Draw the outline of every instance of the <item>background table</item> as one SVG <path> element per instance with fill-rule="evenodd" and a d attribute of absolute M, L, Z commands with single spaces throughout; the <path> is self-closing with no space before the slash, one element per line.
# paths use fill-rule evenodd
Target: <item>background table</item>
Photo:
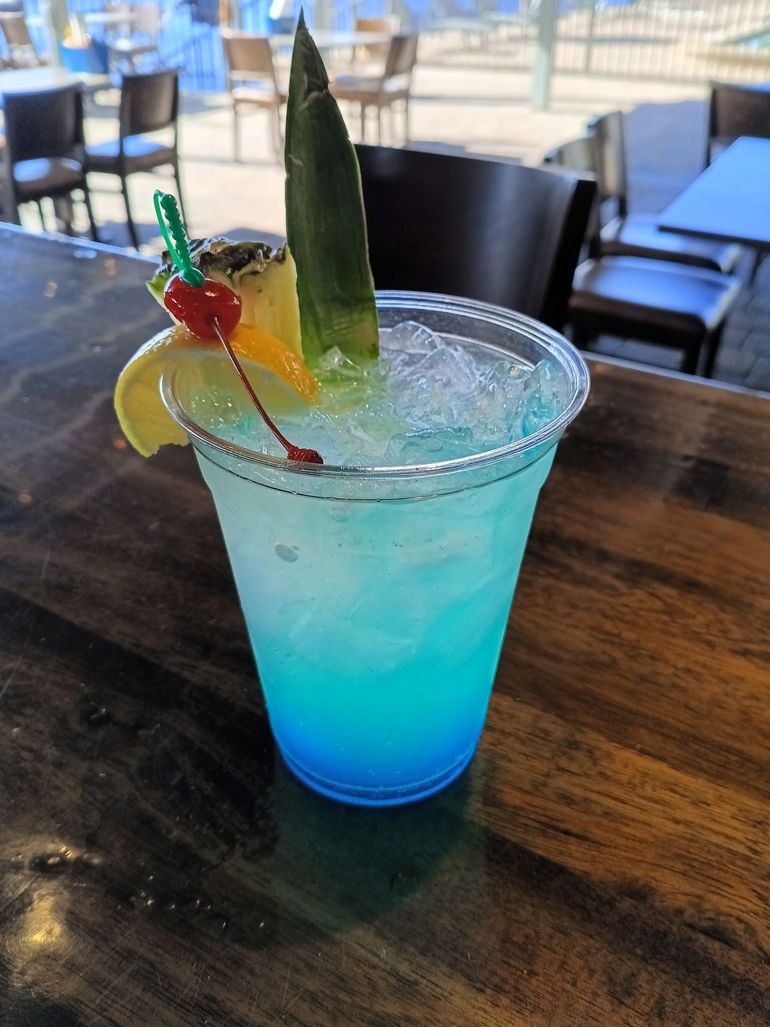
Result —
<path fill-rule="evenodd" d="M 167 318 L 143 291 L 147 264 L 108 251 L 1 230 L 0 343 L 0 1022 L 11 1027 L 325 1025 L 484 1027 L 507 1025 L 766 1025 L 770 1019 L 770 634 L 770 402 L 762 397 L 595 361 L 590 404 L 565 438 L 538 510 L 480 752 L 463 778 L 440 796 L 403 810 L 368 811 L 333 805 L 298 785 L 277 758 L 257 691 L 249 648 L 212 505 L 189 450 L 172 448 L 145 462 L 126 447 L 112 413 L 111 386 L 124 359 Z"/>
<path fill-rule="evenodd" d="M 78 83 L 82 85 L 86 93 L 92 93 L 102 89 L 112 88 L 109 76 L 96 74 L 75 74 L 63 68 L 53 67 L 40 67 L 34 68 L 9 70 L 0 72 L 0 103 L 2 95 L 39 92 L 65 87 Z"/>
<path fill-rule="evenodd" d="M 763 250 L 770 248 L 770 139 L 742 137 L 733 143 L 672 202 L 660 216 L 659 227 L 665 231 L 745 244 Z"/>

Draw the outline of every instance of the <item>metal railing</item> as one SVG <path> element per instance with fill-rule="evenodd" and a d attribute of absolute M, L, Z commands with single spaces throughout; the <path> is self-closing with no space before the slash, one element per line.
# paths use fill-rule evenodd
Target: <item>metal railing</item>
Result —
<path fill-rule="evenodd" d="M 770 80 L 770 0 L 559 0 L 553 72 L 673 80 L 705 81 L 713 77 L 741 81 Z M 541 0 L 351 0 L 334 4 L 333 28 L 352 29 L 356 17 L 398 16 L 403 26 L 426 34 L 421 61 L 448 61 L 529 70 L 533 67 Z M 160 0 L 163 27 L 157 47 L 161 63 L 182 69 L 182 87 L 189 91 L 223 89 L 225 80 L 219 29 L 219 0 Z M 240 0 L 241 27 L 251 32 L 270 31 L 270 0 Z M 105 0 L 68 0 L 70 12 L 77 14 L 105 9 Z M 40 0 L 24 0 L 25 11 L 33 21 L 40 16 Z M 308 21 L 313 24 L 316 0 L 304 0 Z M 34 39 L 43 48 L 42 30 L 33 26 Z M 299 12 L 300 0 L 288 6 L 293 17 Z"/>

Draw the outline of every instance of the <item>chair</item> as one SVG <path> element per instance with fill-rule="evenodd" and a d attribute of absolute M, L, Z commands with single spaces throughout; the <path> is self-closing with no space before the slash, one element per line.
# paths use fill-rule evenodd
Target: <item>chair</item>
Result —
<path fill-rule="evenodd" d="M 366 110 L 370 105 L 376 108 L 377 116 L 378 144 L 382 139 L 382 124 L 381 113 L 383 108 L 391 108 L 396 101 L 404 100 L 404 142 L 409 143 L 409 105 L 412 76 L 417 57 L 418 35 L 395 35 L 390 43 L 382 76 L 340 75 L 332 84 L 332 92 L 337 99 L 355 102 L 360 105 L 361 140 L 365 142 Z"/>
<path fill-rule="evenodd" d="M 729 273 L 735 269 L 742 255 L 739 246 L 696 239 L 660 231 L 657 225 L 657 216 L 652 213 L 628 213 L 626 155 L 622 112 L 617 111 L 595 119 L 590 123 L 588 136 L 552 150 L 544 160 L 596 176 L 600 205 L 613 204 L 617 214 L 601 228 L 599 243 L 601 255 L 646 257 Z"/>
<path fill-rule="evenodd" d="M 139 248 L 139 239 L 131 211 L 127 182 L 128 176 L 141 172 L 149 172 L 160 166 L 168 166 L 172 168 L 181 210 L 184 215 L 179 169 L 178 142 L 179 71 L 175 70 L 125 75 L 122 80 L 119 110 L 119 138 L 86 148 L 87 171 L 119 176 L 125 205 L 128 231 L 134 248 Z M 163 130 L 171 131 L 171 141 L 159 141 L 147 136 Z"/>
<path fill-rule="evenodd" d="M 0 29 L 5 39 L 9 53 L 9 63 L 12 68 L 37 67 L 46 63 L 37 53 L 29 33 L 26 18 L 23 12 L 0 12 Z"/>
<path fill-rule="evenodd" d="M 715 144 L 721 150 L 740 136 L 750 136 L 770 139 L 770 88 L 766 85 L 737 85 L 712 82 L 709 105 L 708 132 L 705 160 L 706 167 L 710 164 L 715 154 Z"/>
<path fill-rule="evenodd" d="M 695 374 L 705 348 L 704 374 L 711 376 L 724 324 L 740 288 L 740 280 L 714 270 L 679 264 L 674 261 L 603 254 L 597 201 L 590 218 L 587 239 L 589 258 L 577 268 L 568 312 L 576 345 L 587 348 L 593 338 L 603 333 L 638 339 L 683 350 L 682 370 Z M 566 144 L 551 153 L 552 163 L 565 164 L 594 178 L 596 139 L 585 137 Z"/>
<path fill-rule="evenodd" d="M 226 29 L 221 32 L 227 71 L 227 81 L 233 107 L 233 133 L 234 159 L 240 162 L 239 110 L 243 107 L 257 107 L 272 113 L 272 141 L 275 154 L 280 160 L 283 142 L 281 123 L 281 109 L 287 98 L 287 93 L 279 88 L 274 64 L 272 47 L 268 37 Z"/>
<path fill-rule="evenodd" d="M 564 322 L 572 279 L 595 194 L 595 185 L 574 176 L 527 167 L 506 161 L 358 144 L 357 148 L 366 210 L 371 267 L 377 288 L 433 291 L 472 298 L 519 310 L 560 329 Z"/>
<path fill-rule="evenodd" d="M 118 35 L 108 40 L 109 51 L 118 64 L 123 64 L 129 72 L 136 70 L 137 59 L 148 54 L 158 54 L 162 22 L 159 4 L 151 0 L 131 5 L 108 5 L 109 13 L 117 14 L 126 13 L 126 23 L 131 27 L 128 35 Z"/>
<path fill-rule="evenodd" d="M 395 30 L 395 22 L 389 18 L 356 18 L 354 23 L 355 33 L 374 33 L 393 34 Z M 359 47 L 361 56 L 368 60 L 380 60 L 387 57 L 390 45 L 387 41 L 380 43 L 369 43 Z"/>
<path fill-rule="evenodd" d="M 0 149 L 2 206 L 6 219 L 19 224 L 18 206 L 30 202 L 37 203 L 42 216 L 40 201 L 44 198 L 69 201 L 73 192 L 78 190 L 82 192 L 88 216 L 91 236 L 98 242 L 98 231 L 94 220 L 84 163 L 83 95 L 79 84 L 26 94 L 6 94 L 2 99 L 5 121 L 5 146 Z"/>

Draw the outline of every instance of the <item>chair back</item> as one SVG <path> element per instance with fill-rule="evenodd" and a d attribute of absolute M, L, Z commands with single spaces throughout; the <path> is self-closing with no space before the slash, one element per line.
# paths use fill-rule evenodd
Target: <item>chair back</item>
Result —
<path fill-rule="evenodd" d="M 419 37 L 416 35 L 400 34 L 394 36 L 390 44 L 385 64 L 384 75 L 385 80 L 402 77 L 408 82 L 416 63 Z"/>
<path fill-rule="evenodd" d="M 711 163 L 714 141 L 727 145 L 740 136 L 750 136 L 770 139 L 770 86 L 760 86 L 740 85 L 712 82 L 710 98 L 706 166 Z"/>
<path fill-rule="evenodd" d="M 601 201 L 611 199 L 617 202 L 619 214 L 624 217 L 627 213 L 627 200 L 628 190 L 626 166 L 626 154 L 624 130 L 624 117 L 621 111 L 615 111 L 593 119 L 589 124 L 589 134 L 594 136 L 596 147 L 596 169 L 598 190 Z"/>
<path fill-rule="evenodd" d="M 120 138 L 158 131 L 162 129 L 172 127 L 176 129 L 179 101 L 179 72 L 175 68 L 156 72 L 125 74 L 122 79 L 119 116 Z"/>
<path fill-rule="evenodd" d="M 268 37 L 228 29 L 222 31 L 222 41 L 230 82 L 234 80 L 266 80 L 277 88 L 277 83 L 271 43 Z"/>
<path fill-rule="evenodd" d="M 83 97 L 80 85 L 76 84 L 55 89 L 25 94 L 6 94 L 3 99 L 7 155 L 11 165 L 26 160 L 72 157 L 82 161 L 84 141 L 83 126 Z"/>
<path fill-rule="evenodd" d="M 354 25 L 355 31 L 363 33 L 380 33 L 393 34 L 396 28 L 395 20 L 388 18 L 356 18 Z M 391 45 L 387 42 L 365 44 L 361 48 L 366 57 L 373 58 L 387 56 Z"/>
<path fill-rule="evenodd" d="M 0 16 L 0 27 L 10 51 L 17 47 L 33 47 L 25 16 L 23 12 L 2 12 Z"/>
<path fill-rule="evenodd" d="M 509 162 L 415 150 L 357 145 L 366 211 L 371 266 L 377 288 L 419 290 L 462 296 L 497 304 L 529 314 L 558 329 L 564 324 L 571 285 L 595 194 L 595 183 L 563 173 L 526 167 Z"/>
<path fill-rule="evenodd" d="M 588 134 L 582 137 L 563 143 L 547 152 L 543 159 L 543 164 L 557 167 L 573 172 L 590 181 L 599 184 L 599 173 L 600 163 L 598 142 L 595 134 Z M 598 256 L 600 251 L 601 217 L 601 203 L 605 198 L 599 186 L 597 191 L 588 222 L 586 233 L 589 256 Z"/>

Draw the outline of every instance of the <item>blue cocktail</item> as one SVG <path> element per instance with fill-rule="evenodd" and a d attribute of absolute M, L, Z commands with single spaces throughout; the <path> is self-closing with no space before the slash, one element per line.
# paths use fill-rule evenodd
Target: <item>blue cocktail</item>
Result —
<path fill-rule="evenodd" d="M 311 787 L 338 800 L 367 805 L 398 804 L 427 796 L 455 779 L 471 759 L 482 729 L 515 586 L 538 495 L 550 469 L 561 433 L 583 405 L 589 385 L 585 363 L 565 339 L 529 319 L 482 303 L 413 294 L 382 293 L 377 300 L 383 335 L 401 323 L 425 326 L 430 338 L 399 327 L 383 348 L 404 377 L 403 392 L 388 390 L 388 382 L 355 382 L 355 369 L 329 360 L 326 370 L 347 410 L 337 423 L 333 408 L 313 412 L 302 436 L 304 412 L 282 416 L 298 443 L 315 445 L 324 452 L 325 466 L 292 465 L 271 452 L 234 384 L 232 398 L 211 408 L 197 402 L 196 385 L 170 376 L 162 385 L 167 406 L 189 434 L 217 508 L 277 744 L 289 767 Z M 419 395 L 430 405 L 446 408 L 447 424 L 420 429 Z M 356 456 L 377 447 L 382 445 L 380 464 L 352 466 Z M 403 367 L 397 348 L 404 339 Z"/>

